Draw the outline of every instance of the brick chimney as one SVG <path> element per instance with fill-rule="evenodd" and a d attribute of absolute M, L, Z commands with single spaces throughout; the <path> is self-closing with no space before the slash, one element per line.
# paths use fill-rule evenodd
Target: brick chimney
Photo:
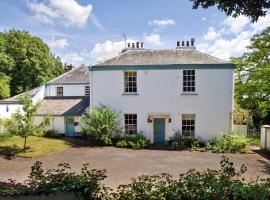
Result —
<path fill-rule="evenodd" d="M 69 71 L 75 68 L 72 64 L 66 66 L 67 71 Z"/>

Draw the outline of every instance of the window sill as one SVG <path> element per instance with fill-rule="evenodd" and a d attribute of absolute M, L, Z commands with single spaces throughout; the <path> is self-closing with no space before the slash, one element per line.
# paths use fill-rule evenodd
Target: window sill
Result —
<path fill-rule="evenodd" d="M 196 92 L 182 92 L 181 95 L 198 95 L 198 93 Z"/>
<path fill-rule="evenodd" d="M 136 96 L 140 94 L 137 93 L 122 93 L 123 96 Z"/>

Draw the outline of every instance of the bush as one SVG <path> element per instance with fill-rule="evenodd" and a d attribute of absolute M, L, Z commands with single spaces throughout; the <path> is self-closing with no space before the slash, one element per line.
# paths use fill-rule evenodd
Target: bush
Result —
<path fill-rule="evenodd" d="M 86 135 L 90 140 L 96 140 L 100 142 L 101 144 L 106 145 L 111 145 L 112 143 L 112 139 L 116 137 L 122 132 L 121 123 L 119 117 L 119 113 L 112 109 L 111 107 L 103 105 L 98 106 L 100 107 L 93 108 L 86 113 L 82 116 L 82 133 Z"/>
<path fill-rule="evenodd" d="M 206 144 L 202 141 L 193 137 L 187 136 L 183 136 L 180 132 L 176 132 L 173 137 L 170 138 L 168 142 L 169 147 L 174 150 L 178 150 L 193 149 L 200 147 L 206 146 L 204 145 Z"/>
<path fill-rule="evenodd" d="M 139 133 L 135 135 L 125 136 L 119 141 L 116 143 L 116 147 L 125 148 L 139 149 L 143 149 L 148 147 L 150 144 L 148 140 L 146 138 L 142 133 Z"/>
<path fill-rule="evenodd" d="M 205 148 L 207 151 L 211 151 L 215 153 L 234 153 L 238 152 L 243 153 L 248 153 L 250 150 L 250 146 L 249 144 L 244 137 L 242 137 L 236 134 L 226 134 L 228 135 L 224 135 L 222 138 L 213 140 L 208 143 L 207 144 Z"/>
<path fill-rule="evenodd" d="M 65 137 L 65 134 L 63 133 L 58 133 L 53 130 L 47 130 L 49 131 L 44 131 L 44 135 L 43 133 L 42 137 L 53 138 L 61 138 Z"/>
<path fill-rule="evenodd" d="M 175 179 L 169 174 L 165 173 L 151 176 L 145 175 L 132 180 L 131 184 L 122 185 L 118 186 L 117 191 L 111 194 L 111 189 L 103 185 L 102 182 L 106 177 L 105 170 L 89 170 L 87 165 L 83 166 L 81 173 L 77 174 L 69 172 L 70 166 L 65 163 L 59 165 L 60 168 L 43 171 L 41 162 L 37 162 L 32 166 L 30 175 L 28 180 L 22 184 L 16 183 L 15 181 L 7 182 L 0 182 L 0 196 L 11 196 L 35 195 L 37 200 L 39 195 L 43 194 L 47 195 L 59 192 L 70 192 L 78 194 L 79 198 L 76 199 L 105 200 L 181 200 L 221 200 L 230 199 L 234 200 L 243 199 L 254 199 L 267 200 L 270 196 L 270 178 L 261 180 L 254 182 L 247 182 L 241 176 L 248 170 L 243 164 L 240 168 L 240 170 L 236 170 L 232 162 L 227 158 L 223 156 L 220 164 L 222 169 L 218 170 L 213 170 L 209 169 L 203 172 L 194 170 L 190 170 L 186 173 L 180 174 L 179 178 Z"/>

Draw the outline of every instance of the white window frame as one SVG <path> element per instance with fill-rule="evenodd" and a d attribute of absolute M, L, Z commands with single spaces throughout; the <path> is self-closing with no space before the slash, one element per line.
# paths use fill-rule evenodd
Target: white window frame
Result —
<path fill-rule="evenodd" d="M 85 88 L 85 96 L 90 96 L 90 85 L 86 85 Z"/>
<path fill-rule="evenodd" d="M 138 86 L 137 75 L 138 75 L 137 71 L 125 71 L 123 72 L 124 80 L 124 93 L 127 94 L 137 94 L 138 90 Z M 131 81 L 128 80 L 126 80 L 126 73 L 135 73 L 135 81 L 133 81 L 131 82 L 135 82 L 135 86 L 137 87 L 129 87 L 129 84 L 127 84 Z M 130 91 L 128 90 L 133 90 L 133 89 L 136 91 Z"/>
<path fill-rule="evenodd" d="M 194 137 L 195 136 L 196 120 L 196 114 L 182 114 L 182 134 L 183 136 L 187 136 Z"/>
<path fill-rule="evenodd" d="M 63 96 L 64 92 L 64 87 L 62 86 L 57 86 L 56 89 L 56 96 Z M 61 89 L 62 87 L 62 91 L 63 92 L 59 93 L 59 89 Z"/>
<path fill-rule="evenodd" d="M 192 93 L 196 92 L 196 70 L 192 69 L 184 69 L 182 73 L 182 92 L 185 93 Z M 194 71 L 194 75 L 193 73 Z"/>
<path fill-rule="evenodd" d="M 124 116 L 124 132 L 126 135 L 130 135 L 137 134 L 138 115 L 135 113 L 125 113 Z M 136 119 L 132 118 L 130 118 L 126 119 L 126 116 L 131 116 L 132 114 L 132 116 L 136 115 Z M 133 123 L 134 121 L 136 123 Z M 132 123 L 130 123 L 131 121 Z"/>

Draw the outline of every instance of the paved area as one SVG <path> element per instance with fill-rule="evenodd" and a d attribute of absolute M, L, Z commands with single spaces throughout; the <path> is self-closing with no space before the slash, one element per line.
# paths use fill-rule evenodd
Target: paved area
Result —
<path fill-rule="evenodd" d="M 186 172 L 188 169 L 193 168 L 200 170 L 204 170 L 208 168 L 215 169 L 219 169 L 219 162 L 222 155 L 205 152 L 174 151 L 158 150 L 138 150 L 122 149 L 111 147 L 100 147 L 96 148 L 88 147 L 78 147 L 76 148 L 70 148 L 60 152 L 54 153 L 50 155 L 31 159 L 32 158 L 16 158 L 6 159 L 0 157 L 0 179 L 7 179 L 11 178 L 20 181 L 25 180 L 29 174 L 31 165 L 38 160 L 42 162 L 45 168 L 55 168 L 59 163 L 66 162 L 70 163 L 73 170 L 77 172 L 79 171 L 83 163 L 89 163 L 92 168 L 103 169 L 107 170 L 108 177 L 105 182 L 109 186 L 115 188 L 118 184 L 128 183 L 132 177 L 136 177 L 145 174 L 154 174 L 163 172 L 167 172 L 177 177 L 179 173 Z M 270 160 L 257 154 L 226 154 L 234 163 L 237 168 L 244 164 L 249 168 L 245 176 L 249 180 L 256 180 L 259 175 L 260 179 L 270 175 Z"/>

